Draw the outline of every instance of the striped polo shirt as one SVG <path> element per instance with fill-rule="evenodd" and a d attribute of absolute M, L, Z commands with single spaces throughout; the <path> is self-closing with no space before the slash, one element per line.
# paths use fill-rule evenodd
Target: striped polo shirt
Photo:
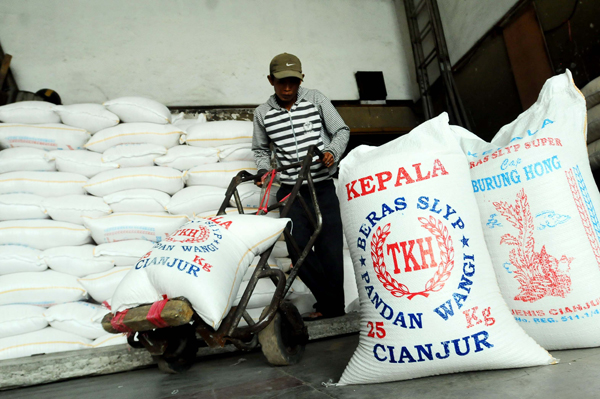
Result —
<path fill-rule="evenodd" d="M 278 166 L 285 166 L 302 161 L 307 154 L 308 146 L 315 145 L 322 151 L 331 152 L 337 164 L 329 168 L 320 163 L 310 167 L 313 181 L 318 182 L 328 179 L 335 171 L 340 157 L 343 153 L 347 144 L 349 136 L 349 130 L 331 103 L 323 94 L 316 90 L 305 89 L 301 86 L 298 92 L 297 100 L 289 111 L 278 104 L 274 95 L 265 103 L 255 109 L 254 116 L 253 150 L 258 169 L 271 169 L 271 153 L 270 146 L 272 142 Z M 282 172 L 280 176 L 281 184 L 294 184 L 301 168 L 293 168 Z"/>

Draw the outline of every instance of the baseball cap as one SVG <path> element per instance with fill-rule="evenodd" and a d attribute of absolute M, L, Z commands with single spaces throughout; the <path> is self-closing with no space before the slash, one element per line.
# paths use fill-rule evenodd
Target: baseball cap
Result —
<path fill-rule="evenodd" d="M 286 53 L 283 53 L 278 55 L 273 58 L 270 64 L 270 74 L 278 79 L 282 79 L 288 77 L 296 77 L 300 79 L 303 79 L 301 63 L 299 59 L 294 55 Z"/>

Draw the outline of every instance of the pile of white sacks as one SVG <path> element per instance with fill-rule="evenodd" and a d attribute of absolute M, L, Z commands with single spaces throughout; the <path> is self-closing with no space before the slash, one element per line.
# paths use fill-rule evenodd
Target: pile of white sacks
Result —
<path fill-rule="evenodd" d="M 149 252 L 155 243 L 163 241 L 191 218 L 216 215 L 232 177 L 242 170 L 256 171 L 251 149 L 252 123 L 241 121 L 207 122 L 202 114 L 196 119 L 184 119 L 182 114 L 174 117 L 165 106 L 152 100 L 138 97 L 124 97 L 101 104 L 82 104 L 59 106 L 44 102 L 21 102 L 0 107 L 0 218 L 0 360 L 37 354 L 98 347 L 126 342 L 124 336 L 106 334 L 99 323 L 110 308 L 110 299 L 119 283 L 140 257 Z M 260 282 L 250 304 L 256 317 L 271 298 L 274 286 L 270 281 Z M 261 190 L 249 182 L 238 189 L 247 212 L 255 211 L 261 200 Z M 315 300 L 299 279 L 294 285 L 290 298 L 306 312 Z M 284 241 L 279 241 L 268 264 L 288 271 L 291 265 Z M 352 276 L 352 267 L 347 253 L 348 303 L 355 307 L 358 295 Z M 269 204 L 275 200 L 274 189 Z M 234 207 L 227 213 L 237 213 Z"/>

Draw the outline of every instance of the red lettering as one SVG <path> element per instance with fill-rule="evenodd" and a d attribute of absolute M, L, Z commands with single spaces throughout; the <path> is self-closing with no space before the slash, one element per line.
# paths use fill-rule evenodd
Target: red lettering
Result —
<path fill-rule="evenodd" d="M 406 180 L 405 183 L 406 184 L 414 183 L 414 181 L 403 167 L 400 167 L 398 171 L 397 179 L 395 185 L 396 187 L 402 185 L 401 181 L 402 179 Z"/>
<path fill-rule="evenodd" d="M 416 259 L 412 253 L 413 247 L 414 249 L 415 240 L 411 240 L 399 243 L 402 249 L 404 258 L 405 266 L 405 272 L 411 272 L 412 270 L 410 266 L 410 262 L 414 263 L 415 269 L 413 270 L 420 270 L 420 267 Z M 407 252 L 406 246 L 408 242 L 409 248 Z"/>
<path fill-rule="evenodd" d="M 378 191 L 382 191 L 388 188 L 384 186 L 384 183 L 390 181 L 392 178 L 392 173 L 388 171 L 386 171 L 379 173 L 375 174 L 378 180 Z M 386 178 L 383 177 L 385 174 Z"/>
<path fill-rule="evenodd" d="M 390 251 L 393 257 L 394 267 L 394 273 L 397 274 L 401 273 L 401 271 L 398 265 L 396 253 L 399 253 L 400 251 L 398 244 L 399 243 L 395 243 L 391 244 L 387 244 L 387 254 L 390 255 Z"/>
<path fill-rule="evenodd" d="M 421 269 L 425 269 L 429 267 L 437 267 L 437 264 L 434 258 L 433 248 L 431 242 L 433 237 L 425 237 L 425 242 L 427 243 L 428 249 L 424 251 L 423 244 L 423 239 L 418 239 L 417 242 L 419 246 L 421 255 L 422 262 Z M 426 256 L 430 256 L 431 265 L 427 265 Z"/>
<path fill-rule="evenodd" d="M 494 324 L 495 324 L 495 319 L 491 317 L 491 311 L 490 307 L 488 307 L 482 311 L 482 315 L 486 326 L 490 326 Z"/>
<path fill-rule="evenodd" d="M 359 179 L 362 192 L 361 194 L 362 196 L 376 192 L 375 191 L 375 187 L 370 185 L 373 180 L 373 176 L 368 176 Z"/>
<path fill-rule="evenodd" d="M 415 169 L 417 176 L 417 180 L 415 181 L 421 181 L 429 179 L 430 177 L 431 172 L 428 172 L 426 176 L 424 177 L 423 178 L 422 173 L 420 167 L 421 163 L 417 163 L 412 165 Z"/>
<path fill-rule="evenodd" d="M 441 175 L 448 175 L 448 173 L 439 159 L 435 159 L 432 173 L 432 177 L 437 177 L 438 175 L 438 171 L 440 171 Z"/>
<path fill-rule="evenodd" d="M 470 328 L 474 326 L 482 323 L 482 319 L 481 321 L 475 314 L 478 308 L 477 306 L 473 307 L 473 308 L 463 311 L 464 316 L 465 315 L 467 323 L 467 328 Z"/>
<path fill-rule="evenodd" d="M 350 183 L 346 184 L 346 186 L 348 197 L 348 201 L 352 200 L 351 199 L 360 197 L 360 195 L 354 188 L 354 183 L 355 185 L 357 181 L 355 180 Z"/>

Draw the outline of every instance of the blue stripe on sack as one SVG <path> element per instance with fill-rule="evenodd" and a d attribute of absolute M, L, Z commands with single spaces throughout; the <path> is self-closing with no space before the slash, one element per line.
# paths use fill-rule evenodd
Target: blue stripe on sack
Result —
<path fill-rule="evenodd" d="M 578 165 L 571 169 L 574 171 L 574 174 L 587 209 L 590 220 L 593 225 L 597 240 L 600 241 L 600 224 L 594 207 L 590 196 Z"/>

